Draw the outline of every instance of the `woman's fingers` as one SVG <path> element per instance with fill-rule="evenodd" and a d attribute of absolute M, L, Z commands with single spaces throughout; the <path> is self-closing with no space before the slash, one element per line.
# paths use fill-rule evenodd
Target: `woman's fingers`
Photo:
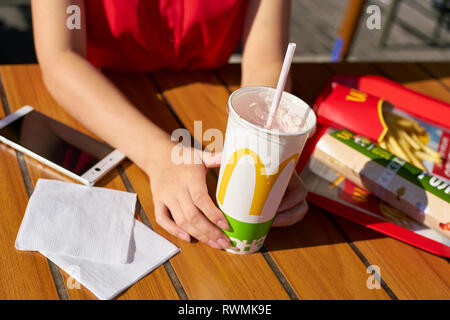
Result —
<path fill-rule="evenodd" d="M 189 222 L 189 219 L 185 215 L 184 208 L 183 210 L 181 205 L 176 198 L 168 202 L 168 207 L 171 213 L 171 215 L 176 225 L 187 233 L 195 238 L 200 241 L 205 242 L 205 239 L 203 238 L 201 233 L 197 230 L 196 226 Z"/>
<path fill-rule="evenodd" d="M 273 223 L 272 226 L 277 227 L 283 227 L 292 225 L 302 220 L 308 210 L 308 205 L 306 201 L 302 201 L 300 204 L 290 209 L 283 212 L 277 213 L 277 214 Z"/>
<path fill-rule="evenodd" d="M 222 153 L 220 152 L 216 152 L 212 153 L 208 152 L 203 152 L 202 155 L 202 160 L 206 168 L 210 168 L 219 167 L 221 163 L 222 155 Z"/>
<path fill-rule="evenodd" d="M 193 202 L 203 213 L 209 220 L 215 224 L 220 228 L 227 230 L 229 229 L 229 225 L 222 212 L 215 206 L 208 193 L 207 185 L 204 180 L 203 181 L 193 182 L 189 187 L 189 191 Z"/>
<path fill-rule="evenodd" d="M 174 218 L 180 228 L 186 231 L 199 240 L 217 249 L 230 247 L 230 241 L 226 235 L 211 223 L 198 209 L 194 204 L 192 199 L 188 193 L 184 195 L 180 195 L 179 200 L 180 207 L 182 208 L 183 214 L 182 216 L 179 215 Z"/>
<path fill-rule="evenodd" d="M 160 201 L 156 200 L 155 202 L 154 200 L 155 218 L 157 223 L 168 232 L 173 235 L 185 241 L 190 242 L 190 238 L 189 234 L 179 227 L 176 224 L 172 219 L 169 212 L 168 208 Z"/>
<path fill-rule="evenodd" d="M 279 207 L 278 212 L 286 211 L 287 210 L 293 208 L 303 201 L 304 201 L 307 195 L 307 189 L 302 181 L 297 175 L 293 174 L 288 186 L 288 187 Z"/>

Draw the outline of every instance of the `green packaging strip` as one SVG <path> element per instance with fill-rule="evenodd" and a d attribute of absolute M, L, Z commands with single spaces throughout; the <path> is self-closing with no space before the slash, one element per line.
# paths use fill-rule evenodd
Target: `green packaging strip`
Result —
<path fill-rule="evenodd" d="M 450 185 L 445 181 L 424 171 L 397 157 L 390 152 L 373 143 L 366 138 L 356 135 L 348 130 L 344 129 L 332 132 L 330 135 L 353 149 L 363 154 L 382 166 L 392 171 L 410 182 L 442 199 L 450 204 Z"/>

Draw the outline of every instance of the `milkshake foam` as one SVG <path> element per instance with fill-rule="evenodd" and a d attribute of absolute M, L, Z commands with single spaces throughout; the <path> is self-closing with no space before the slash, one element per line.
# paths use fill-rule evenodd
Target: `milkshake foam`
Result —
<path fill-rule="evenodd" d="M 238 103 L 234 105 L 234 109 L 240 117 L 259 127 L 264 128 L 270 111 L 274 94 L 272 92 L 262 91 L 256 94 L 241 97 Z M 305 110 L 296 105 L 289 102 L 283 95 L 281 101 L 270 128 L 266 128 L 275 131 L 289 133 L 299 132 L 305 129 L 305 125 L 304 116 Z"/>

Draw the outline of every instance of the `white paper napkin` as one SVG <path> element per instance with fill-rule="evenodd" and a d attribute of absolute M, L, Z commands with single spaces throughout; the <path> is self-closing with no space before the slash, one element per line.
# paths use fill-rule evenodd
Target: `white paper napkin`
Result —
<path fill-rule="evenodd" d="M 41 251 L 107 263 L 126 263 L 128 259 L 128 253 L 133 226 L 136 201 L 136 194 L 128 193 L 110 189 L 84 186 L 76 184 L 52 180 L 39 179 L 29 202 L 16 240 L 15 247 L 20 250 Z"/>
<path fill-rule="evenodd" d="M 82 259 L 77 259 L 70 257 L 44 252 L 40 252 L 43 254 L 79 282 L 91 291 L 101 300 L 111 299 L 152 271 L 181 250 L 176 246 L 157 234 L 140 222 L 136 220 L 132 240 L 130 243 L 130 263 L 120 265 L 116 264 L 111 265 Z"/>
<path fill-rule="evenodd" d="M 38 251 L 44 255 L 101 299 L 111 299 L 130 286 L 180 251 L 177 247 L 157 234 L 134 218 L 136 199 L 135 194 L 102 188 L 85 187 L 80 185 L 52 180 L 40 179 L 29 201 L 15 244 L 17 249 L 22 250 Z"/>

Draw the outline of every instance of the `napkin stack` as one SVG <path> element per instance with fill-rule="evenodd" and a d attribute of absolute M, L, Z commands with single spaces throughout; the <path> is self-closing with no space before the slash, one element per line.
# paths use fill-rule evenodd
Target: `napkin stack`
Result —
<path fill-rule="evenodd" d="M 111 299 L 179 252 L 178 248 L 134 218 L 136 194 L 103 188 L 89 187 L 53 180 L 39 179 L 30 199 L 14 246 L 19 250 L 38 251 L 52 261 L 91 291 L 100 299 Z"/>

